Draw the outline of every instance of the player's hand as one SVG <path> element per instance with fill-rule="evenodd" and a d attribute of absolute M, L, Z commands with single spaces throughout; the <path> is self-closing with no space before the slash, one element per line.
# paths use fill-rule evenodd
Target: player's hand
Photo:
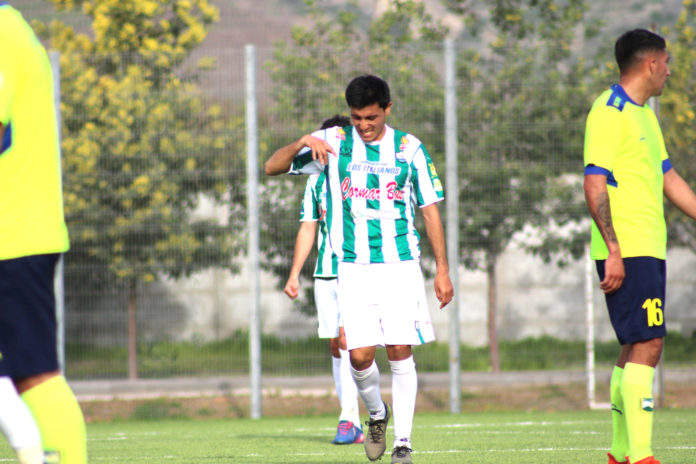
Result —
<path fill-rule="evenodd" d="M 294 299 L 298 297 L 299 291 L 299 279 L 296 277 L 290 277 L 288 280 L 284 289 L 284 292 L 289 298 Z"/>
<path fill-rule="evenodd" d="M 444 308 L 447 304 L 451 302 L 453 298 L 454 292 L 453 286 L 450 278 L 448 273 L 442 273 L 438 272 L 435 277 L 434 284 L 436 296 L 440 302 L 440 309 Z"/>
<path fill-rule="evenodd" d="M 300 142 L 311 150 L 313 160 L 319 160 L 321 164 L 326 165 L 328 162 L 329 153 L 336 155 L 333 149 L 325 140 L 309 135 L 306 135 L 301 138 Z"/>
<path fill-rule="evenodd" d="M 620 288 L 625 277 L 625 270 L 623 260 L 620 254 L 611 253 L 605 262 L 605 277 L 600 283 L 601 290 L 606 294 L 610 294 L 616 291 Z"/>

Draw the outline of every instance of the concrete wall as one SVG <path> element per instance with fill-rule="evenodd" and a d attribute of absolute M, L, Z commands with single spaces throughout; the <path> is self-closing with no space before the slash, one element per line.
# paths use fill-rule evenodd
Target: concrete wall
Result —
<path fill-rule="evenodd" d="M 515 339 L 546 334 L 569 339 L 584 339 L 586 310 L 584 293 L 585 267 L 582 261 L 561 269 L 544 263 L 517 249 L 511 249 L 502 256 L 498 265 L 498 333 L 500 339 Z M 187 279 L 160 282 L 140 289 L 138 293 L 138 320 L 139 340 L 146 341 L 166 339 L 179 340 L 205 340 L 224 339 L 239 329 L 246 330 L 248 326 L 248 277 L 244 271 L 235 277 L 222 270 L 208 270 Z M 125 343 L 127 335 L 127 300 L 122 296 L 101 299 L 87 308 L 68 308 L 67 327 L 68 340 L 108 345 Z M 696 256 L 684 249 L 672 249 L 668 256 L 667 320 L 669 329 L 689 335 L 696 329 L 696 313 L 693 309 L 696 293 Z M 262 332 L 289 338 L 303 338 L 316 334 L 316 319 L 301 313 L 277 287 L 273 276 L 263 273 L 261 280 Z M 487 344 L 487 280 L 484 272 L 460 270 L 459 304 L 461 339 L 464 344 L 478 346 Z M 597 339 L 610 340 L 615 336 L 609 324 L 603 297 L 593 268 L 594 301 Z M 440 310 L 432 288 L 431 280 L 426 285 L 437 338 L 447 340 L 449 317 L 447 310 Z"/>

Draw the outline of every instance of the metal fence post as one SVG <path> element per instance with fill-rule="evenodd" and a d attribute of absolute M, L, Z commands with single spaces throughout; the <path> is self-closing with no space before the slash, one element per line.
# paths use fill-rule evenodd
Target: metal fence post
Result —
<path fill-rule="evenodd" d="M 450 385 L 450 412 L 458 413 L 461 409 L 460 336 L 459 309 L 458 302 L 459 283 L 458 268 L 459 217 L 458 162 L 457 127 L 456 65 L 456 52 L 454 43 L 451 38 L 444 41 L 445 81 L 445 145 L 446 169 L 447 247 L 450 276 L 452 280 L 454 289 L 454 297 L 448 308 L 449 314 L 449 363 Z"/>
<path fill-rule="evenodd" d="M 249 341 L 249 359 L 251 399 L 250 404 L 250 414 L 252 418 L 260 418 L 262 414 L 261 395 L 261 333 L 259 257 L 258 155 L 257 100 L 256 77 L 256 49 L 254 45 L 248 43 L 245 47 L 245 81 L 246 109 L 245 113 L 246 125 L 247 169 L 247 211 L 249 235 L 248 250 L 249 282 L 250 296 Z"/>
<path fill-rule="evenodd" d="M 65 374 L 65 312 L 64 297 L 65 293 L 64 288 L 64 259 L 62 254 L 57 262 L 54 279 L 54 288 L 57 332 L 57 351 L 59 367 L 62 373 Z M 60 52 L 51 50 L 48 54 L 52 70 L 53 78 L 54 102 L 56 114 L 56 124 L 59 149 L 59 153 L 62 153 L 61 146 L 61 133 L 62 129 L 61 118 L 61 111 L 60 107 L 61 97 Z"/>

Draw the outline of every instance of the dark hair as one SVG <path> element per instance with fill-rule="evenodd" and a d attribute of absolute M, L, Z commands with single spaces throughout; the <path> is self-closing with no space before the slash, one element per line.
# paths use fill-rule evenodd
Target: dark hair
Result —
<path fill-rule="evenodd" d="M 382 79 L 373 75 L 363 75 L 353 79 L 346 88 L 345 94 L 346 102 L 350 108 L 360 109 L 376 103 L 385 110 L 391 101 L 389 87 L 387 83 Z"/>
<path fill-rule="evenodd" d="M 664 51 L 666 48 L 666 43 L 664 38 L 650 31 L 643 29 L 635 29 L 626 32 L 619 37 L 615 44 L 615 56 L 620 72 L 626 71 L 638 62 L 640 52 L 647 51 Z"/>
<path fill-rule="evenodd" d="M 342 127 L 349 126 L 351 123 L 348 117 L 341 115 L 337 114 L 323 121 L 320 128 L 321 130 L 330 128 L 336 126 Z"/>

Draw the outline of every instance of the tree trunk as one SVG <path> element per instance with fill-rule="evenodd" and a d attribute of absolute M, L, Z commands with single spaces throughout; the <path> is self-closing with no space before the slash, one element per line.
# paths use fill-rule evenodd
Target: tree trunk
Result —
<path fill-rule="evenodd" d="M 129 285 L 128 298 L 128 375 L 129 379 L 134 380 L 138 378 L 137 367 L 137 335 L 136 312 L 136 306 L 137 298 L 136 294 L 137 284 L 135 279 L 132 279 Z"/>
<path fill-rule="evenodd" d="M 496 328 L 496 307 L 497 303 L 496 296 L 497 281 L 496 276 L 496 270 L 497 254 L 488 252 L 486 269 L 488 280 L 488 333 L 491 367 L 493 372 L 500 372 L 499 349 Z"/>

